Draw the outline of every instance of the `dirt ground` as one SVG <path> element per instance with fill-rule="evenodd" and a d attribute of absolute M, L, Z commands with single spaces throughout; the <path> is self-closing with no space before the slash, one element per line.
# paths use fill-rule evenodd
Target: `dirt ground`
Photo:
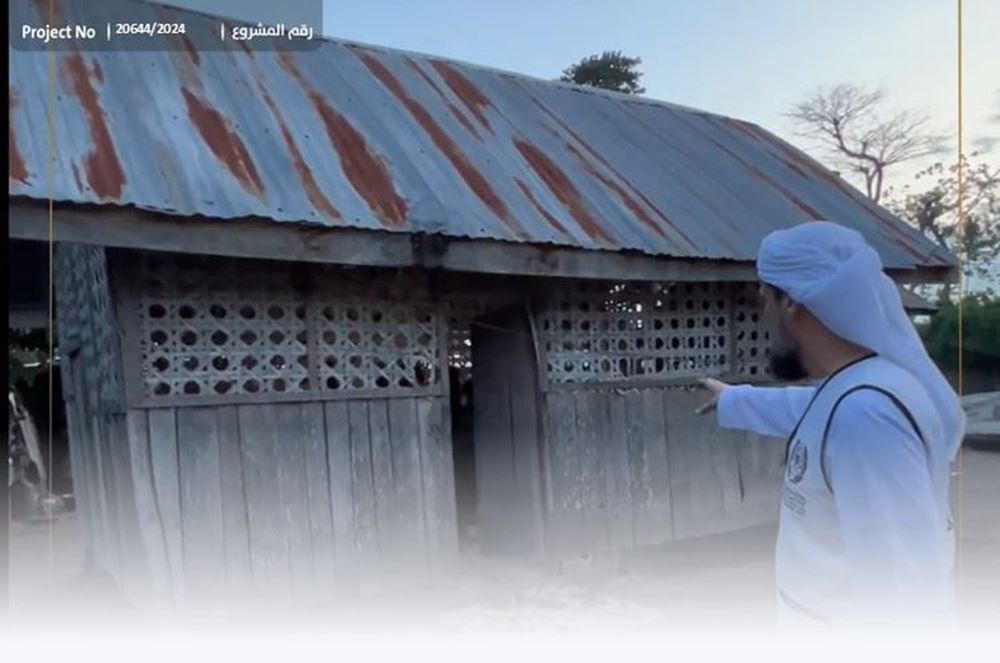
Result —
<path fill-rule="evenodd" d="M 351 606 L 342 612 L 312 615 L 313 620 L 295 618 L 296 627 L 336 631 L 363 631 L 392 625 L 393 631 L 441 628 L 451 632 L 550 630 L 607 631 L 660 629 L 692 623 L 736 625 L 752 629 L 774 622 L 773 559 L 774 528 L 769 526 L 695 541 L 684 542 L 632 555 L 623 560 L 624 571 L 608 574 L 583 562 L 559 572 L 466 555 L 454 575 L 454 583 L 431 594 L 388 603 L 373 600 Z M 109 579 L 86 567 L 75 518 L 71 514 L 49 524 L 14 523 L 11 535 L 11 579 L 10 627 L 31 630 L 53 626 L 60 629 L 88 628 L 101 623 L 113 628 L 152 626 L 120 596 Z M 1000 449 L 963 451 L 961 488 L 959 594 L 963 623 L 983 628 L 1000 617 Z"/>

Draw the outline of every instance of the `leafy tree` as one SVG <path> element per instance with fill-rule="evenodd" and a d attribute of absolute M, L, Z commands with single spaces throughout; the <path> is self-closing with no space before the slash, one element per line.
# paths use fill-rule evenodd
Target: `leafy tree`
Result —
<path fill-rule="evenodd" d="M 564 70 L 561 81 L 601 88 L 629 94 L 643 94 L 646 90 L 638 84 L 642 74 L 637 68 L 641 63 L 641 58 L 624 56 L 620 51 L 607 51 L 601 54 L 589 56 Z"/>
<path fill-rule="evenodd" d="M 966 296 L 962 302 L 962 326 L 961 330 L 964 371 L 1000 376 L 1000 335 L 997 331 L 1000 327 L 1000 299 L 983 293 Z M 955 302 L 945 302 L 927 324 L 918 327 L 929 354 L 944 371 L 949 372 L 958 366 L 959 308 Z"/>
<path fill-rule="evenodd" d="M 824 156 L 827 162 L 862 178 L 868 197 L 878 203 L 882 197 L 884 177 L 887 169 L 896 164 L 942 152 L 945 136 L 927 131 L 927 116 L 904 112 L 889 113 L 883 108 L 887 93 L 883 89 L 869 90 L 854 85 L 843 84 L 828 88 L 821 89 L 792 108 L 787 114 L 796 125 L 798 135 L 816 142 L 816 147 Z"/>
<path fill-rule="evenodd" d="M 914 192 L 911 185 L 903 186 L 898 195 L 887 190 L 888 208 L 922 232 L 927 237 L 959 258 L 966 278 L 975 277 L 988 285 L 984 288 L 987 293 L 995 292 L 993 285 L 1000 282 L 1000 168 L 981 161 L 973 161 L 963 155 L 960 164 L 945 165 L 939 162 L 916 174 L 916 180 L 931 183 L 927 188 Z M 947 300 L 952 299 L 952 284 L 946 284 L 941 295 Z M 964 223 L 959 223 L 959 205 L 964 209 Z M 960 168 L 962 175 L 961 197 L 958 183 Z M 980 156 L 973 152 L 972 160 Z"/>

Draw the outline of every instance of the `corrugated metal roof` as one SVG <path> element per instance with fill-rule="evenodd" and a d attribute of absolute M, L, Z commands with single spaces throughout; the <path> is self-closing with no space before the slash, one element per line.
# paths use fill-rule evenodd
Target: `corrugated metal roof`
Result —
<path fill-rule="evenodd" d="M 55 52 L 53 120 L 55 163 L 50 184 L 46 165 L 49 70 L 48 54 L 10 49 L 10 195 L 79 203 L 128 205 L 175 214 L 228 218 L 255 216 L 279 221 L 642 252 L 665 256 L 752 260 L 762 238 L 771 230 L 821 218 L 843 223 L 865 233 L 891 269 L 951 264 L 951 257 L 798 150 L 754 124 L 660 102 L 557 83 L 431 57 L 329 39 L 315 51 L 290 53 L 210 50 L 203 45 L 219 40 L 218 19 L 184 10 L 185 37 L 165 37 L 161 52 Z M 102 15 L 127 2 L 136 19 L 165 20 L 176 10 L 128 0 L 56 0 L 56 16 L 64 22 L 85 22 L 99 4 Z M 13 23 L 44 23 L 48 2 L 14 1 Z"/>

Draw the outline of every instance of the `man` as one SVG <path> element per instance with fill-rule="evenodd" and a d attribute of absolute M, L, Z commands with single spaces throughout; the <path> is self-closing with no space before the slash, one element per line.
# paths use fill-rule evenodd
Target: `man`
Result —
<path fill-rule="evenodd" d="M 757 265 L 766 318 L 772 326 L 771 369 L 777 379 L 791 382 L 812 378 L 814 385 L 777 388 L 730 386 L 714 380 L 702 380 L 713 396 L 698 411 L 716 410 L 719 426 L 788 439 L 775 562 L 782 621 L 825 623 L 898 623 L 916 618 L 952 618 L 954 606 L 952 583 L 953 540 L 949 503 L 950 467 L 963 436 L 964 417 L 956 394 L 928 356 L 902 305 L 897 287 L 882 271 L 881 260 L 859 233 L 828 222 L 815 222 L 772 233 L 761 244 Z"/>

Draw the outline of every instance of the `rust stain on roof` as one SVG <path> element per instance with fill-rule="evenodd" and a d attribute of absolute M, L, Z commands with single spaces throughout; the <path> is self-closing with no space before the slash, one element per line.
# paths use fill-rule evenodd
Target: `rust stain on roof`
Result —
<path fill-rule="evenodd" d="M 71 167 L 75 183 L 78 189 L 82 191 L 84 188 L 80 177 L 78 168 L 75 162 L 71 162 Z"/>
<path fill-rule="evenodd" d="M 476 138 L 481 140 L 481 136 L 475 128 L 462 112 L 451 102 L 433 79 L 425 73 L 412 58 L 406 57 L 406 62 L 439 96 L 459 123 Z"/>
<path fill-rule="evenodd" d="M 191 60 L 196 66 L 200 65 L 201 58 L 196 48 L 189 38 L 185 35 L 179 35 L 184 48 Z"/>
<path fill-rule="evenodd" d="M 85 160 L 85 168 L 89 185 L 100 198 L 120 198 L 126 178 L 120 163 L 99 102 L 98 96 L 91 83 L 89 70 L 80 53 L 74 49 L 63 59 L 63 71 L 69 79 L 71 88 L 75 96 L 79 99 L 86 117 L 93 146 Z"/>
<path fill-rule="evenodd" d="M 661 237 L 667 238 L 666 232 L 650 215 L 645 208 L 636 201 L 624 187 L 602 173 L 596 168 L 575 148 L 570 143 L 564 143 L 567 149 L 586 172 L 599 181 L 606 187 L 616 194 L 629 211 L 645 225 Z M 665 219 L 672 229 L 678 235 L 692 248 L 696 247 L 689 237 L 669 222 L 669 219 Z"/>
<path fill-rule="evenodd" d="M 279 127 L 284 142 L 291 156 L 294 167 L 309 201 L 315 208 L 331 219 L 339 219 L 343 216 L 332 204 L 319 187 L 314 175 L 304 159 L 276 105 L 264 86 L 258 80 L 258 87 L 266 104 L 271 111 Z"/>
<path fill-rule="evenodd" d="M 99 62 L 100 61 L 95 60 L 92 67 L 93 73 L 98 82 L 103 84 L 104 80 L 103 70 Z"/>
<path fill-rule="evenodd" d="M 16 136 L 13 127 L 13 122 L 9 119 L 9 180 L 16 180 L 26 184 L 30 174 L 16 141 Z M 13 87 L 9 87 L 9 114 L 12 117 L 18 102 L 17 92 Z"/>
<path fill-rule="evenodd" d="M 263 184 L 247 149 L 240 137 L 233 131 L 228 122 L 219 112 L 200 99 L 186 88 L 181 89 L 186 104 L 187 112 L 189 118 L 210 150 L 226 167 L 245 189 L 259 197 L 263 195 Z"/>
<path fill-rule="evenodd" d="M 776 155 L 782 162 L 787 167 L 808 180 L 809 176 L 796 162 L 799 160 L 797 155 L 791 154 L 789 150 L 779 143 L 772 140 L 766 135 L 762 134 L 760 129 L 756 126 L 750 123 L 730 118 L 722 118 L 725 123 L 756 141 L 778 149 L 781 155 Z"/>
<path fill-rule="evenodd" d="M 567 237 L 572 237 L 568 230 L 550 213 L 547 211 L 535 197 L 526 183 L 518 177 L 514 177 L 515 182 L 525 196 L 532 204 L 538 213 L 556 230 Z"/>
<path fill-rule="evenodd" d="M 418 102 L 408 95 L 399 82 L 378 60 L 366 53 L 359 53 L 358 57 L 394 96 L 399 99 L 432 140 L 438 148 L 448 159 L 473 193 L 520 237 L 524 237 L 524 231 L 510 216 L 508 208 L 504 202 L 495 192 L 484 177 L 469 161 L 452 139 L 444 132 L 427 111 Z"/>
<path fill-rule="evenodd" d="M 245 53 L 252 57 L 256 57 L 254 51 L 250 48 L 249 44 L 242 40 L 240 40 L 235 42 Z"/>
<path fill-rule="evenodd" d="M 765 182 L 786 199 L 814 220 L 825 220 L 825 216 L 803 201 L 758 168 L 741 157 L 711 136 L 702 131 L 690 123 L 684 122 L 707 140 L 736 160 L 758 178 Z"/>
<path fill-rule="evenodd" d="M 57 26 L 61 26 L 63 22 L 59 6 L 54 0 L 32 0 L 32 4 L 35 6 L 36 10 L 41 18 Z"/>
<path fill-rule="evenodd" d="M 491 126 L 482 109 L 492 106 L 492 104 L 471 81 L 449 63 L 441 60 L 432 60 L 431 65 L 456 95 L 469 109 L 486 130 L 492 131 Z"/>
<path fill-rule="evenodd" d="M 553 194 L 567 209 L 587 235 L 596 241 L 611 243 L 612 240 L 588 210 L 579 193 L 566 175 L 551 159 L 535 146 L 525 141 L 518 139 L 513 139 L 516 148 L 534 171 L 538 175 Z"/>
<path fill-rule="evenodd" d="M 362 135 L 340 114 L 331 107 L 312 87 L 297 68 L 290 53 L 279 53 L 280 66 L 301 86 L 324 123 L 329 138 L 340 159 L 344 172 L 352 186 L 365 201 L 379 220 L 391 227 L 400 227 L 405 224 L 407 216 L 407 206 L 404 200 L 396 193 L 389 170 L 383 160 L 370 151 Z"/>
<path fill-rule="evenodd" d="M 628 179 L 573 129 L 547 107 L 535 98 L 529 94 L 533 103 L 565 131 L 589 154 L 623 182 L 630 192 L 637 197 L 665 223 L 682 236 L 689 246 L 694 247 L 694 243 L 671 221 L 669 217 Z M 604 181 L 603 177 L 567 142 L 566 147 L 576 156 L 579 162 L 593 175 Z M 627 206 L 631 209 L 637 205 L 634 200 L 616 184 L 612 183 L 612 187 Z M 663 237 L 663 232 L 643 210 L 639 218 Z"/>

